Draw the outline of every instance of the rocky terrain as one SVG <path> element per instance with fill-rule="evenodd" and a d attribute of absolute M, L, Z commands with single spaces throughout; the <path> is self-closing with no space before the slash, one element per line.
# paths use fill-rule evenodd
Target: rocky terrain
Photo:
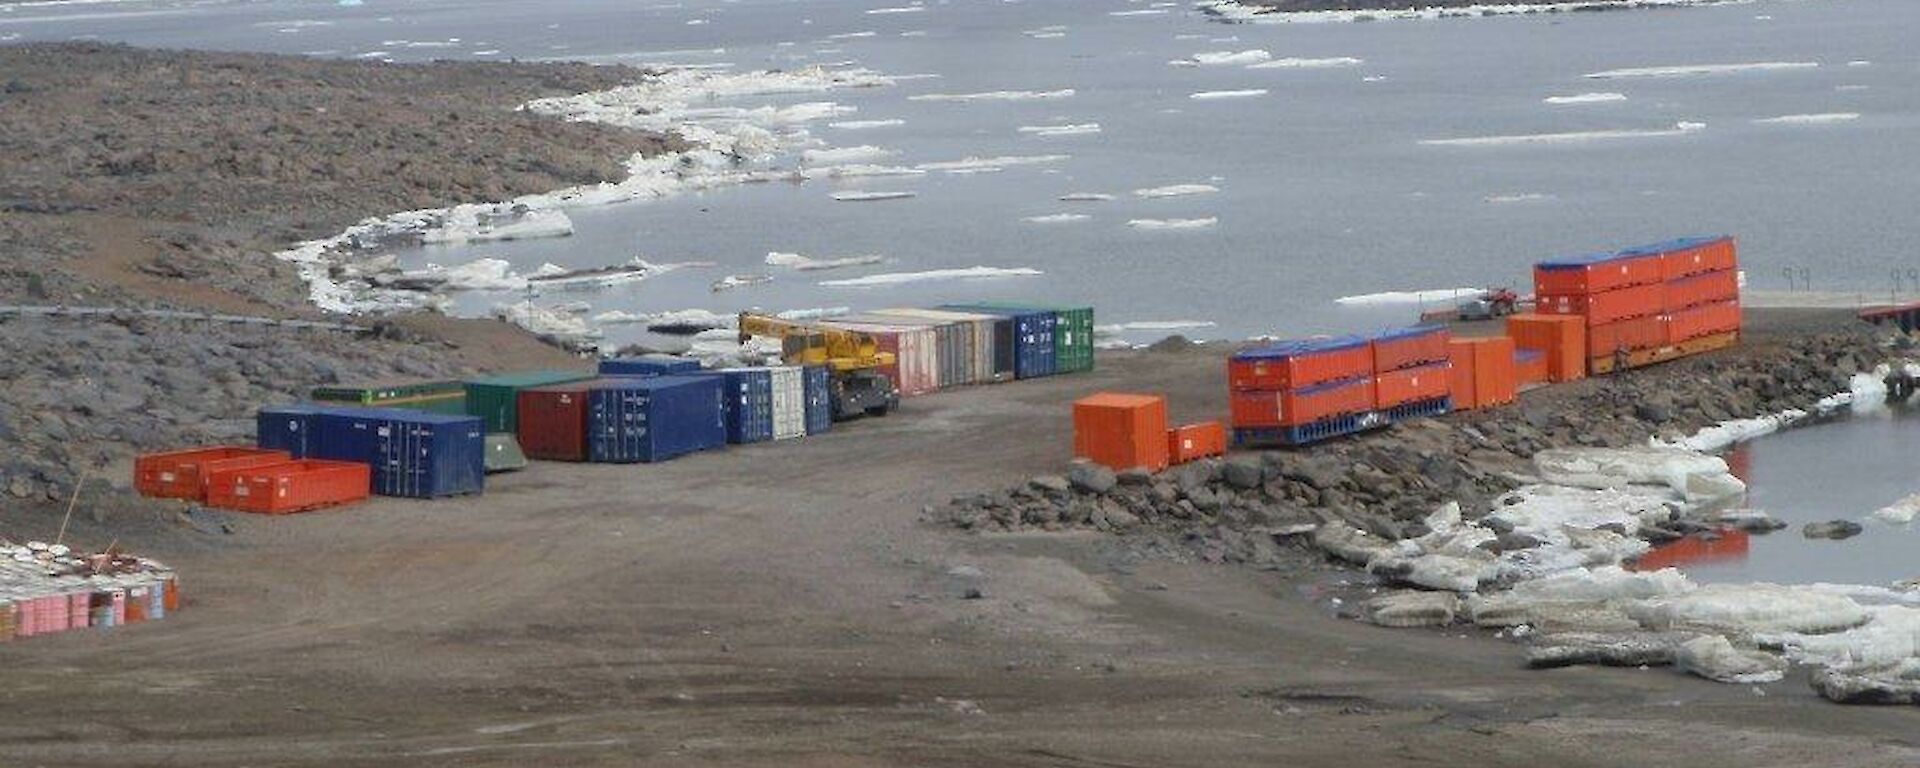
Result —
<path fill-rule="evenodd" d="M 1896 353 L 1888 338 L 1863 327 L 1815 334 L 1761 335 L 1734 349 L 1642 370 L 1538 391 L 1516 406 L 1415 421 L 1305 450 L 1241 451 L 1224 460 L 1204 460 L 1156 474 L 1134 471 L 1116 474 L 1096 465 L 1079 464 L 1068 475 L 1038 475 L 1019 487 L 956 498 L 949 506 L 927 510 L 932 519 L 964 529 L 988 531 L 1089 528 L 1120 534 L 1142 550 L 1259 567 L 1281 567 L 1293 558 L 1288 542 L 1328 521 L 1343 521 L 1389 541 L 1425 535 L 1422 520 L 1446 501 L 1459 502 L 1470 519 L 1491 511 L 1491 499 L 1518 486 L 1531 474 L 1534 453 L 1561 446 L 1617 447 L 1645 445 L 1649 437 L 1680 437 L 1726 420 L 1807 408 L 1818 400 L 1847 389 L 1853 372 L 1870 370 Z"/>
<path fill-rule="evenodd" d="M 272 254 L 302 239 L 333 234 L 357 220 L 400 210 L 492 200 L 622 177 L 622 158 L 670 146 L 671 140 L 642 133 L 539 117 L 516 110 L 527 99 L 611 87 L 634 73 L 618 67 L 465 63 L 402 65 L 246 54 L 148 50 L 90 43 L 0 46 L 0 271 L 0 304 L 167 308 L 274 317 L 314 317 L 305 286 Z M 133 319 L 11 318 L 0 314 L 5 385 L 0 390 L 0 438 L 13 448 L 0 464 L 0 492 L 15 500 L 63 497 L 77 476 L 133 454 L 244 436 L 246 416 L 261 402 L 296 397 L 315 384 L 444 376 L 509 365 L 566 363 L 568 356 L 498 322 L 419 317 L 387 322 L 368 334 L 243 327 L 217 323 Z M 125 472 L 103 473 L 123 484 Z"/>

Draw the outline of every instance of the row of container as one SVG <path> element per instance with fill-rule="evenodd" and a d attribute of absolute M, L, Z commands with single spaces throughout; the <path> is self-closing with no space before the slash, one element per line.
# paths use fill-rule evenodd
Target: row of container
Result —
<path fill-rule="evenodd" d="M 1550 327 L 1542 320 L 1521 321 L 1522 344 L 1547 354 L 1550 378 L 1561 382 L 1586 374 L 1645 364 L 1731 344 L 1742 327 L 1737 245 L 1731 237 L 1695 237 L 1610 252 L 1541 262 L 1535 266 L 1536 310 L 1541 315 L 1575 318 L 1579 328 Z M 1577 333 L 1583 337 L 1576 343 L 1564 337 Z"/>
<path fill-rule="evenodd" d="M 178 610 L 181 599 L 174 573 L 151 561 L 116 556 L 113 572 L 93 573 L 78 564 L 49 562 L 44 552 L 28 552 L 26 547 L 7 546 L 0 560 L 0 641 L 88 628 L 105 628 L 161 619 Z"/>
<path fill-rule="evenodd" d="M 1236 352 L 1228 361 L 1230 411 L 1236 442 L 1298 444 L 1345 432 L 1328 426 L 1351 423 L 1357 429 L 1385 422 L 1385 415 L 1370 418 L 1366 415 L 1444 412 L 1449 408 L 1451 343 L 1448 330 L 1434 325 L 1389 330 L 1367 338 L 1352 336 L 1282 342 Z"/>
<path fill-rule="evenodd" d="M 627 360 L 613 360 L 602 366 L 603 377 L 580 382 L 527 388 L 518 391 L 519 435 L 522 448 L 533 459 L 613 463 L 654 462 L 734 444 L 790 439 L 831 429 L 830 372 L 823 366 L 787 366 L 683 371 L 670 374 L 653 373 Z"/>
<path fill-rule="evenodd" d="M 288 450 L 236 446 L 220 446 L 209 448 L 137 456 L 134 469 L 135 489 L 144 496 L 199 501 L 218 508 L 270 514 L 283 514 L 348 504 L 366 499 L 373 490 L 373 466 L 369 462 L 298 459 Z"/>
<path fill-rule="evenodd" d="M 1091 307 L 1057 307 L 1005 304 L 950 304 L 931 309 L 891 308 L 821 320 L 820 325 L 865 333 L 875 338 L 881 351 L 892 353 L 896 361 L 882 369 L 904 396 L 915 396 L 962 385 L 991 383 L 1092 370 L 1094 313 Z"/>
<path fill-rule="evenodd" d="M 1074 401 L 1073 410 L 1075 456 L 1121 471 L 1132 469 L 1160 470 L 1206 457 L 1224 455 L 1227 449 L 1227 429 L 1221 422 L 1211 421 L 1169 428 L 1165 398 L 1160 396 L 1122 393 L 1099 393 Z"/>

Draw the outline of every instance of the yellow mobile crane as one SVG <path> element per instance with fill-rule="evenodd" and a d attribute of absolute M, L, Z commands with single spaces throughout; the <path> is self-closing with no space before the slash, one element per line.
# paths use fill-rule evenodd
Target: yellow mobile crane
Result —
<path fill-rule="evenodd" d="M 859 332 L 799 322 L 743 311 L 738 318 L 739 339 L 743 344 L 755 336 L 781 339 L 783 360 L 790 365 L 825 365 L 829 370 L 833 420 L 844 421 L 867 415 L 884 416 L 898 405 L 899 393 L 894 383 L 879 368 L 896 363 L 894 353 L 880 351 L 874 337 Z"/>

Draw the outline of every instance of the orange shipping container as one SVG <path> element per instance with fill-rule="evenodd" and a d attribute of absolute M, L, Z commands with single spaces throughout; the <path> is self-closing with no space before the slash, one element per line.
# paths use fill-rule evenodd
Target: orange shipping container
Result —
<path fill-rule="evenodd" d="M 1166 400 L 1161 396 L 1115 393 L 1098 393 L 1075 401 L 1073 408 L 1074 434 L 1074 454 L 1119 471 L 1136 468 L 1158 471 L 1169 466 Z"/>
<path fill-rule="evenodd" d="M 1333 338 L 1287 341 L 1241 350 L 1230 357 L 1228 365 L 1229 388 L 1238 391 L 1272 391 L 1302 388 L 1332 381 L 1368 376 L 1374 371 L 1374 352 L 1369 341 L 1360 337 L 1346 336 Z"/>
<path fill-rule="evenodd" d="M 219 471 L 285 462 L 291 459 L 289 452 L 238 446 L 222 446 L 212 448 L 147 455 L 136 457 L 134 469 L 134 485 L 139 494 L 152 497 L 207 500 L 208 480 Z"/>
<path fill-rule="evenodd" d="M 1543 314 L 1584 316 L 1589 326 L 1660 314 L 1665 300 L 1664 286 L 1657 283 L 1615 289 L 1590 294 L 1541 294 L 1536 297 L 1536 310 Z"/>
<path fill-rule="evenodd" d="M 1594 326 L 1589 329 L 1587 348 L 1589 357 L 1601 357 L 1610 356 L 1622 351 L 1633 351 L 1656 348 L 1667 344 L 1667 318 L 1658 316 L 1638 318 Z"/>
<path fill-rule="evenodd" d="M 1659 254 L 1618 252 L 1593 254 L 1544 261 L 1535 265 L 1535 294 L 1560 294 L 1573 295 L 1602 292 L 1638 285 L 1657 284 L 1663 280 L 1662 261 Z"/>
<path fill-rule="evenodd" d="M 1227 447 L 1227 433 L 1224 423 L 1217 421 L 1208 421 L 1169 429 L 1167 434 L 1170 463 L 1177 465 L 1207 457 L 1225 455 Z"/>
<path fill-rule="evenodd" d="M 1663 343 L 1674 344 L 1713 334 L 1740 330 L 1742 326 L 1741 306 L 1736 300 L 1697 307 L 1676 312 L 1667 318 Z"/>
<path fill-rule="evenodd" d="M 356 502 L 368 498 L 371 486 L 371 466 L 365 463 L 321 460 L 296 460 L 268 466 L 223 471 L 214 475 L 210 481 L 208 500 L 209 505 L 233 510 L 271 514 L 284 514 Z"/>
<path fill-rule="evenodd" d="M 1374 379 L 1368 377 L 1321 384 L 1296 390 L 1232 392 L 1231 399 L 1232 424 L 1236 428 L 1255 428 L 1307 425 L 1330 417 L 1366 412 L 1376 409 Z"/>
<path fill-rule="evenodd" d="M 1738 300 L 1740 296 L 1737 273 L 1730 270 L 1709 273 L 1676 279 L 1665 284 L 1665 298 L 1664 309 L 1669 312 L 1696 306 L 1718 302 Z"/>
<path fill-rule="evenodd" d="M 1550 379 L 1546 354 L 1538 350 L 1515 349 L 1515 367 L 1517 384 L 1522 385 L 1547 383 Z"/>
<path fill-rule="evenodd" d="M 1586 331 L 1584 319 L 1576 316 L 1530 314 L 1517 314 L 1509 317 L 1507 323 L 1508 335 L 1515 339 L 1516 348 L 1541 351 L 1546 354 L 1547 376 L 1556 382 L 1576 381 L 1585 377 L 1587 368 Z"/>
<path fill-rule="evenodd" d="M 1438 363 L 1383 373 L 1376 377 L 1376 408 L 1384 409 L 1411 403 L 1448 397 L 1450 393 L 1450 373 L 1448 363 Z"/>
<path fill-rule="evenodd" d="M 1737 268 L 1737 245 L 1733 237 L 1694 237 L 1658 244 L 1641 249 L 1659 253 L 1662 261 L 1663 278 L 1670 281 L 1685 276 L 1720 271 L 1731 271 Z"/>
<path fill-rule="evenodd" d="M 1514 346 L 1511 337 L 1455 339 L 1450 342 L 1452 372 L 1450 389 L 1455 410 L 1479 409 L 1513 402 L 1516 398 L 1517 376 L 1514 364 Z"/>

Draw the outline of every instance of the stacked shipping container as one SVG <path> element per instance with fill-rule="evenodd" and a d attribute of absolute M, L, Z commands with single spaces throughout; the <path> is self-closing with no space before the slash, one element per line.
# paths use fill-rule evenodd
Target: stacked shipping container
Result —
<path fill-rule="evenodd" d="M 1235 442 L 1243 444 L 1264 443 L 1300 444 L 1324 437 L 1321 430 L 1310 429 L 1314 424 L 1372 412 L 1375 408 L 1373 349 L 1366 339 L 1350 336 L 1315 340 L 1284 342 L 1234 353 L 1228 363 L 1230 410 Z"/>
<path fill-rule="evenodd" d="M 1540 262 L 1535 269 L 1537 308 L 1543 314 L 1581 317 L 1586 327 L 1585 350 L 1587 370 L 1599 373 L 1622 365 L 1640 365 L 1729 345 L 1737 339 L 1740 323 L 1736 244 L 1730 237 L 1698 237 L 1681 239 L 1613 252 Z M 1550 360 L 1550 373 L 1557 381 L 1563 379 Z"/>

